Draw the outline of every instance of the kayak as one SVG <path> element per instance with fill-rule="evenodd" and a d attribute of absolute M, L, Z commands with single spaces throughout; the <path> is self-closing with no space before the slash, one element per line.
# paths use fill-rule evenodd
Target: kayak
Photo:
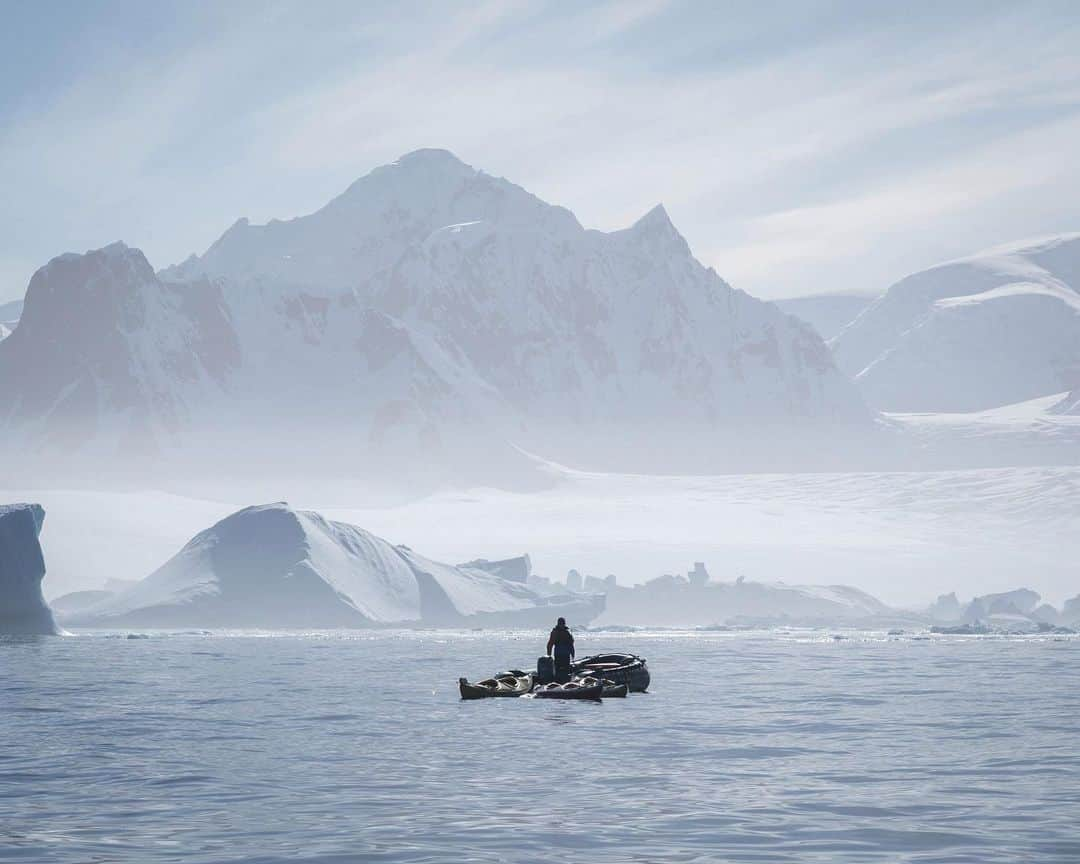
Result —
<path fill-rule="evenodd" d="M 606 699 L 611 698 L 625 698 L 628 694 L 629 687 L 624 683 L 617 683 L 607 679 L 602 679 L 601 682 L 603 686 L 602 697 Z M 592 676 L 575 676 L 572 680 L 580 684 L 586 682 L 593 683 L 596 679 Z"/>
<path fill-rule="evenodd" d="M 531 675 L 513 670 L 507 673 L 501 673 L 488 679 L 472 683 L 465 678 L 459 678 L 459 688 L 462 699 L 476 699 L 494 697 L 516 697 L 526 694 L 532 689 L 533 680 Z"/>
<path fill-rule="evenodd" d="M 604 689 L 604 684 L 596 678 L 585 678 L 574 681 L 563 684 L 553 683 L 538 686 L 531 695 L 535 698 L 556 699 L 578 699 L 599 700 L 603 697 Z"/>
<path fill-rule="evenodd" d="M 603 698 L 624 698 L 628 695 L 629 688 L 626 683 L 622 683 L 618 684 L 606 679 L 603 682 L 603 690 L 602 694 Z"/>
<path fill-rule="evenodd" d="M 643 692 L 647 690 L 651 680 L 645 659 L 631 654 L 612 653 L 589 656 L 574 663 L 572 669 L 575 676 L 586 675 L 593 675 L 618 684 L 626 684 L 630 692 Z"/>

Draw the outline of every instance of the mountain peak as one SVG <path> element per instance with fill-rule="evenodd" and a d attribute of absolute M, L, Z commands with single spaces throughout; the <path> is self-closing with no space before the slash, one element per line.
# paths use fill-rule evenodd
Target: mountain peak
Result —
<path fill-rule="evenodd" d="M 469 167 L 449 150 L 438 148 L 421 148 L 402 155 L 392 164 L 396 166 L 405 167 L 419 166 L 432 167 L 442 166 L 463 167 Z"/>
<path fill-rule="evenodd" d="M 422 147 L 418 150 L 412 150 L 396 160 L 395 164 L 399 164 L 423 162 L 433 163 L 442 162 L 449 162 L 463 165 L 464 163 L 448 150 L 441 147 Z"/>
<path fill-rule="evenodd" d="M 85 280 L 88 274 L 105 270 L 116 276 L 123 272 L 127 272 L 142 281 L 153 277 L 153 271 L 141 250 L 130 246 L 121 241 L 117 241 L 104 247 L 82 253 L 65 253 L 57 256 L 37 271 L 31 280 L 27 293 L 27 301 L 35 287 L 35 283 L 43 281 L 63 284 L 74 281 Z"/>
<path fill-rule="evenodd" d="M 633 238 L 635 242 L 644 242 L 657 249 L 663 248 L 669 250 L 678 249 L 690 253 L 689 247 L 685 240 L 673 224 L 663 204 L 657 204 L 639 219 L 629 228 L 625 230 L 625 235 Z"/>
<path fill-rule="evenodd" d="M 632 227 L 637 228 L 666 228 L 673 231 L 676 230 L 672 222 L 666 209 L 662 203 L 658 203 L 644 215 L 637 220 Z"/>
<path fill-rule="evenodd" d="M 681 242 L 685 242 L 671 220 L 669 214 L 662 203 L 658 203 L 634 223 L 629 230 L 639 235 L 644 234 L 651 236 L 658 236 L 675 239 Z"/>

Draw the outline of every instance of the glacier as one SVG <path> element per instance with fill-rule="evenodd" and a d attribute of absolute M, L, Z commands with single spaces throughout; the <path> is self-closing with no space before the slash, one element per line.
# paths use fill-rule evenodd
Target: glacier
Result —
<path fill-rule="evenodd" d="M 43 595 L 42 584 L 46 571 L 44 558 L 39 539 L 45 515 L 44 509 L 38 504 L 19 503 L 0 506 L 0 634 L 23 635 L 54 635 L 59 632 L 51 610 Z"/>

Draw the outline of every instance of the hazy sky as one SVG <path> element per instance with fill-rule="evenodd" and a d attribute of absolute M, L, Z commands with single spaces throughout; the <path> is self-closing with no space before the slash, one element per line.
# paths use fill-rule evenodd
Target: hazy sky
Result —
<path fill-rule="evenodd" d="M 370 169 L 420 147 L 447 147 L 468 162 L 572 209 L 586 227 L 624 227 L 661 200 L 698 256 L 736 285 L 765 298 L 832 290 L 881 291 L 895 278 L 940 260 L 1029 235 L 1080 229 L 1080 4 L 1003 2 L 850 3 L 822 2 L 677 3 L 654 0 L 585 4 L 526 2 L 435 4 L 328 2 L 0 2 L 0 174 L 5 202 L 0 211 L 0 301 L 21 295 L 33 270 L 58 253 L 99 247 L 119 238 L 143 249 L 158 268 L 205 249 L 235 218 L 286 218 L 314 210 Z"/>

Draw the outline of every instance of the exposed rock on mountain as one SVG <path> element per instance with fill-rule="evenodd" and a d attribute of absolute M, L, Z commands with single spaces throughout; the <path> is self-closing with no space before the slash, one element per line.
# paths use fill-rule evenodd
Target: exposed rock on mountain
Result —
<path fill-rule="evenodd" d="M 99 626 L 290 628 L 318 627 L 540 625 L 560 615 L 586 623 L 602 609 L 603 599 L 578 594 L 543 599 L 518 581 L 469 565 L 456 567 L 431 561 L 403 546 L 395 546 L 355 526 L 327 520 L 315 512 L 294 510 L 283 503 L 242 509 L 194 537 L 182 550 L 146 579 L 93 605 L 81 606 L 69 619 L 74 626 Z"/>
<path fill-rule="evenodd" d="M 1080 376 L 1080 233 L 994 249 L 908 276 L 897 283 L 830 342 L 839 366 L 855 378 L 871 406 L 884 410 L 950 412 L 981 410 L 1059 393 L 1072 387 Z M 1075 410 L 1075 405 L 1067 399 L 1064 410 Z"/>
<path fill-rule="evenodd" d="M 31 635 L 54 634 L 58 632 L 50 609 L 42 594 L 42 583 L 46 570 L 39 538 L 45 515 L 43 508 L 36 504 L 0 505 L 0 634 Z"/>
<path fill-rule="evenodd" d="M 0 344 L 0 426 L 9 445 L 16 438 L 35 448 L 83 448 L 98 454 L 143 452 L 176 441 L 190 419 L 192 406 L 220 388 L 239 362 L 238 348 L 219 290 L 204 279 L 178 286 L 160 281 L 142 254 L 119 243 L 84 255 L 67 254 L 54 259 L 32 277 L 18 328 Z"/>

